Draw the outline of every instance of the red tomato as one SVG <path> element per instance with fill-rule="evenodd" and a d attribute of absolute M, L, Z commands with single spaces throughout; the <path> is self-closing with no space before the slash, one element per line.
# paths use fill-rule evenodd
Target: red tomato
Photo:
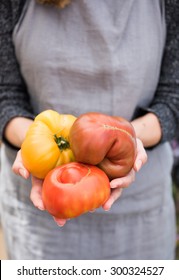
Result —
<path fill-rule="evenodd" d="M 114 117 L 99 113 L 94 113 L 90 112 L 82 115 L 76 119 L 71 128 L 69 136 L 70 145 L 75 157 L 76 161 L 99 166 L 106 173 L 110 179 L 126 176 L 132 168 L 135 160 L 136 154 L 136 138 L 134 130 L 132 126 L 128 121 L 123 118 L 119 117 Z"/>
<path fill-rule="evenodd" d="M 105 173 L 100 169 L 98 167 L 74 162 L 66 164 L 62 166 L 57 167 L 49 172 L 45 178 L 42 189 L 42 197 L 46 210 L 52 215 L 57 218 L 64 218 L 64 219 L 76 217 L 89 211 L 98 208 L 104 204 L 109 197 L 110 193 L 110 187 L 109 180 Z"/>

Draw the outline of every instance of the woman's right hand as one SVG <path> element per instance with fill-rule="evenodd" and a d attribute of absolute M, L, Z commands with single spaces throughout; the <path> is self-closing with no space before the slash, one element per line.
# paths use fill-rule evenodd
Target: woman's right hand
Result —
<path fill-rule="evenodd" d="M 30 174 L 23 164 L 21 153 L 21 150 L 19 150 L 17 154 L 16 158 L 13 164 L 12 169 L 15 174 L 19 175 L 25 179 L 27 179 L 31 176 L 32 187 L 31 191 L 30 198 L 35 207 L 39 209 L 40 210 L 45 210 L 45 207 L 42 198 L 42 190 L 43 180 L 41 179 L 39 179 Z M 66 220 L 64 219 L 58 219 L 54 217 L 53 217 L 58 226 L 63 226 L 66 222 Z"/>

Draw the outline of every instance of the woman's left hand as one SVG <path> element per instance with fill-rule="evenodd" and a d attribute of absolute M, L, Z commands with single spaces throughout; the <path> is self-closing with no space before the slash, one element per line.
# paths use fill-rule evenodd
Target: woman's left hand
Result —
<path fill-rule="evenodd" d="M 45 207 L 42 198 L 42 190 L 43 180 L 35 177 L 34 176 L 30 174 L 30 173 L 25 167 L 23 164 L 21 153 L 21 150 L 19 150 L 17 154 L 16 158 L 13 164 L 12 169 L 14 173 L 24 178 L 24 179 L 28 179 L 30 175 L 31 175 L 31 178 L 32 186 L 30 194 L 30 198 L 34 206 L 40 210 L 45 210 Z M 66 223 L 66 219 L 60 219 L 53 217 L 54 220 L 58 226 L 62 226 Z"/>
<path fill-rule="evenodd" d="M 110 210 L 111 207 L 116 200 L 121 196 L 123 189 L 129 186 L 135 179 L 135 175 L 147 161 L 147 154 L 145 150 L 141 140 L 137 138 L 137 152 L 136 159 L 134 163 L 134 165 L 132 169 L 127 175 L 127 176 L 115 179 L 110 182 L 111 190 L 111 194 L 109 198 L 105 203 L 102 208 L 106 211 Z"/>

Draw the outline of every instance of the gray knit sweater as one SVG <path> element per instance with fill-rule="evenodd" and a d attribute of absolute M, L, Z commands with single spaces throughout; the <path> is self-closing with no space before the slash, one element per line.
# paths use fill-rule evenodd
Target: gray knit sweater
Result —
<path fill-rule="evenodd" d="M 0 139 L 3 139 L 4 128 L 11 119 L 17 116 L 21 116 L 29 118 L 34 118 L 33 111 L 31 106 L 29 96 L 25 84 L 21 75 L 14 51 L 14 47 L 12 41 L 12 34 L 14 27 L 18 20 L 26 0 L 1 0 L 0 3 Z M 163 58 L 160 78 L 154 99 L 149 108 L 145 108 L 142 112 L 150 111 L 154 112 L 158 117 L 160 121 L 163 133 L 162 142 L 172 140 L 177 134 L 177 130 L 179 126 L 179 0 L 165 0 L 166 12 L 167 36 L 166 45 Z"/>

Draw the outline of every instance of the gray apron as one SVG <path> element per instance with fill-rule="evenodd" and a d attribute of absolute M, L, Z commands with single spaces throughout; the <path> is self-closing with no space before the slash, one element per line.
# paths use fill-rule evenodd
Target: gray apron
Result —
<path fill-rule="evenodd" d="M 130 120 L 139 106 L 148 106 L 153 98 L 158 81 L 162 56 L 165 40 L 164 2 L 157 0 L 112 0 L 108 1 L 86 0 L 72 0 L 71 4 L 63 10 L 52 7 L 37 4 L 35 0 L 29 0 L 26 5 L 19 21 L 14 31 L 13 37 L 16 53 L 31 99 L 36 114 L 50 108 L 62 113 L 69 113 L 77 116 L 84 112 L 93 111 L 104 112 L 111 115 L 118 115 Z M 121 198 L 115 203 L 110 211 L 106 212 L 100 209 L 71 220 L 62 228 L 57 227 L 50 215 L 35 208 L 30 201 L 29 196 L 31 186 L 30 182 L 18 177 L 11 172 L 11 167 L 16 153 L 3 145 L 1 153 L 2 162 L 1 179 L 1 206 L 3 213 L 3 224 L 6 236 L 9 258 L 15 259 L 174 259 L 175 241 L 175 214 L 172 196 L 170 172 L 172 164 L 172 154 L 169 146 L 166 142 L 148 151 L 148 162 L 136 176 L 135 182 L 128 188 L 124 190 Z"/>

